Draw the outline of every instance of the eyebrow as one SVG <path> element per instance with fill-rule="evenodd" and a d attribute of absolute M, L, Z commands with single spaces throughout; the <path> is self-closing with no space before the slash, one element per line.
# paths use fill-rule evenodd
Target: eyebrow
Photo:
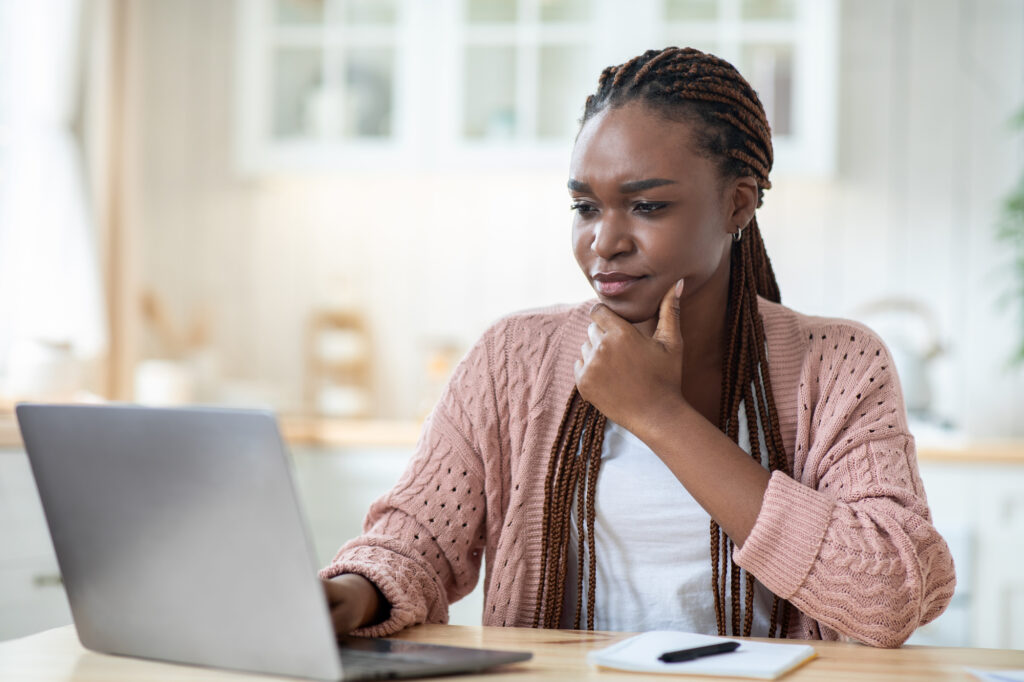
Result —
<path fill-rule="evenodd" d="M 641 180 L 626 182 L 621 184 L 619 188 L 620 193 L 625 194 L 631 194 L 653 188 L 671 184 L 676 184 L 674 180 L 662 178 L 651 178 Z M 592 188 L 586 183 L 570 178 L 567 184 L 569 191 L 586 192 L 591 192 Z"/>

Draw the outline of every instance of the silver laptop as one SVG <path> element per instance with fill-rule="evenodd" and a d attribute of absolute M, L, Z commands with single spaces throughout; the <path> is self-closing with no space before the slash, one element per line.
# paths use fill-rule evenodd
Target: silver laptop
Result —
<path fill-rule="evenodd" d="M 474 671 L 531 658 L 529 653 L 456 648 L 383 639 L 335 638 L 309 537 L 292 478 L 289 459 L 271 412 L 217 409 L 160 409 L 143 407 L 21 404 L 15 410 L 46 516 L 79 638 L 85 647 L 100 652 L 199 665 L 326 680 L 413 677 Z"/>

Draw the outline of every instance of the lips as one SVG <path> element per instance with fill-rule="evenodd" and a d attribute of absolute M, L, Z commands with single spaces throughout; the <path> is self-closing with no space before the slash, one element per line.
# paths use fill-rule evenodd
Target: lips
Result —
<path fill-rule="evenodd" d="M 594 285 L 599 294 L 609 297 L 620 296 L 645 277 L 621 272 L 608 272 L 606 273 L 598 273 L 593 276 Z"/>

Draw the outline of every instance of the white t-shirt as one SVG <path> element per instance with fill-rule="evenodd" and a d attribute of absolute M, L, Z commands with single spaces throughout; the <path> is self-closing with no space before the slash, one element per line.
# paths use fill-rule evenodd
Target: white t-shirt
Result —
<path fill-rule="evenodd" d="M 715 635 L 717 630 L 711 581 L 709 516 L 658 456 L 636 436 L 609 420 L 606 426 L 596 491 L 594 540 L 596 557 L 595 626 L 596 630 L 633 631 L 668 629 Z M 577 519 L 573 504 L 565 602 L 560 626 L 573 628 L 576 601 Z M 754 613 L 751 636 L 767 636 L 772 595 L 766 588 L 755 582 Z M 742 402 L 739 411 L 739 444 L 750 453 L 749 434 Z M 728 587 L 726 591 L 726 619 L 732 619 Z M 581 625 L 585 628 L 587 599 L 583 599 Z M 585 555 L 583 590 L 586 595 L 588 570 Z M 761 453 L 767 452 L 761 432 Z"/>

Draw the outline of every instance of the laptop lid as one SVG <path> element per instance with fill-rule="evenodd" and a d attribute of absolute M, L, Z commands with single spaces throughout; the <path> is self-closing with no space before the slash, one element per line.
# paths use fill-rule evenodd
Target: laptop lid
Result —
<path fill-rule="evenodd" d="M 271 412 L 201 408 L 161 409 L 143 407 L 21 404 L 16 410 L 81 643 L 87 648 L 106 653 L 327 680 L 340 679 L 341 666 L 311 544 L 291 476 L 290 463 Z"/>

